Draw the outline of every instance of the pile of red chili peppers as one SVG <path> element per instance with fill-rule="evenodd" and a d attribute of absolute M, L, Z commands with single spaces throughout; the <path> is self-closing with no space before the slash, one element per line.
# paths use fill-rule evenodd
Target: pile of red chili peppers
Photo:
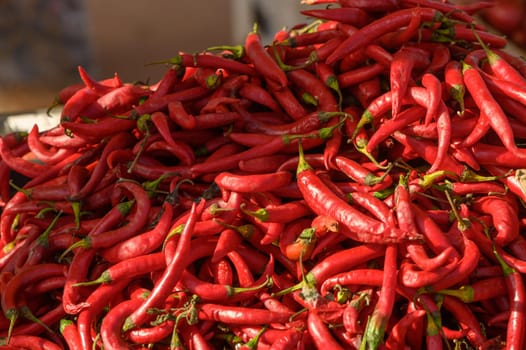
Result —
<path fill-rule="evenodd" d="M 122 82 L 118 75 L 98 80 L 79 67 L 80 83 L 63 88 L 55 102 L 62 105 L 60 124 L 48 130 L 11 133 L 0 138 L 0 288 L 1 292 L 0 343 L 5 349 L 398 349 L 524 349 L 526 333 L 525 149 L 519 145 L 526 140 L 526 62 L 505 52 L 507 40 L 479 26 L 473 16 L 490 2 L 464 6 L 432 0 L 309 0 L 327 6 L 303 11 L 309 22 L 277 32 L 272 43 L 264 44 L 255 27 L 240 46 L 218 46 L 196 53 L 181 53 L 161 63 L 168 67 L 159 82 Z"/>

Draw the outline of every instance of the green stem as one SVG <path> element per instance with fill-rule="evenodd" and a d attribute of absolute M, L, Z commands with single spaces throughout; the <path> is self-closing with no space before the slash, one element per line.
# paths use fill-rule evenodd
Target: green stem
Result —
<path fill-rule="evenodd" d="M 240 205 L 240 209 L 242 213 L 248 215 L 257 219 L 263 222 L 269 221 L 268 220 L 269 214 L 267 209 L 265 208 L 260 208 L 256 210 L 250 210 L 246 209 L 246 205 L 247 204 L 243 203 Z"/>
<path fill-rule="evenodd" d="M 14 181 L 11 179 L 10 181 L 9 179 L 9 184 L 12 188 L 18 192 L 22 192 L 28 199 L 31 199 L 32 191 L 32 189 L 25 189 L 16 185 Z"/>
<path fill-rule="evenodd" d="M 303 172 L 308 170 L 312 170 L 312 168 L 308 163 L 305 158 L 305 156 L 303 148 L 301 141 L 297 143 L 299 144 L 298 145 L 299 159 L 296 172 L 298 175 Z"/>
<path fill-rule="evenodd" d="M 444 289 L 440 291 L 437 292 L 444 295 L 454 296 L 465 303 L 470 303 L 473 301 L 474 295 L 474 290 L 472 286 L 468 285 L 464 285 L 456 289 Z"/>
<path fill-rule="evenodd" d="M 355 144 L 355 148 L 361 153 L 367 157 L 374 165 L 380 169 L 385 170 L 386 170 L 393 166 L 389 163 L 386 165 L 381 165 L 370 152 L 367 151 L 366 146 L 367 141 L 363 139 L 364 140 L 358 140 Z"/>
<path fill-rule="evenodd" d="M 245 55 L 245 47 L 242 45 L 220 45 L 218 46 L 213 46 L 206 49 L 206 51 L 210 52 L 211 51 L 228 51 L 232 54 L 227 56 L 237 60 L 242 59 Z"/>

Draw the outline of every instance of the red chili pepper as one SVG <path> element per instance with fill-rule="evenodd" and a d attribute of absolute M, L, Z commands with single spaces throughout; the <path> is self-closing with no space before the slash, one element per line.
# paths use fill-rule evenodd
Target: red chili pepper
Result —
<path fill-rule="evenodd" d="M 171 221 L 173 218 L 174 211 L 173 204 L 165 202 L 162 207 L 160 215 L 157 219 L 157 224 L 153 228 L 114 245 L 104 250 L 100 253 L 104 258 L 106 260 L 114 263 L 132 258 L 138 256 L 149 253 L 161 246 L 164 239 L 168 233 Z"/>
<path fill-rule="evenodd" d="M 426 314 L 426 311 L 422 309 L 418 309 L 413 311 L 409 311 L 402 316 L 396 323 L 391 330 L 385 342 L 385 346 L 389 349 L 396 350 L 403 350 L 406 345 L 406 335 L 411 332 L 410 327 L 417 322 L 421 322 L 421 318 Z"/>
<path fill-rule="evenodd" d="M 482 76 L 485 83 L 492 93 L 499 94 L 509 97 L 513 101 L 520 102 L 523 106 L 526 102 L 526 89 L 523 84 L 518 84 L 511 82 L 507 80 L 501 79 L 495 77 L 484 73 L 480 73 Z"/>
<path fill-rule="evenodd" d="M 396 10 L 381 18 L 373 21 L 363 27 L 343 41 L 340 45 L 326 60 L 327 64 L 332 64 L 341 59 L 345 56 L 360 48 L 365 46 L 383 35 L 405 26 L 410 23 L 413 16 L 414 8 Z M 429 8 L 422 8 L 419 9 L 422 21 L 433 21 L 441 16 L 440 12 Z"/>
<path fill-rule="evenodd" d="M 110 116 L 126 112 L 135 105 L 139 104 L 140 100 L 150 95 L 152 92 L 145 87 L 140 85 L 126 84 L 110 91 L 101 96 L 95 101 L 81 111 L 81 117 L 88 118 L 100 118 L 104 116 Z"/>
<path fill-rule="evenodd" d="M 282 149 L 285 145 L 281 137 L 277 136 L 272 138 L 268 143 L 257 145 L 247 150 L 232 155 L 227 157 L 209 162 L 195 164 L 190 168 L 190 172 L 194 174 L 201 174 L 226 170 L 236 167 L 239 161 L 249 159 L 255 157 L 273 154 Z"/>
<path fill-rule="evenodd" d="M 285 171 L 282 171 L 273 173 L 250 175 L 239 175 L 227 172 L 223 172 L 217 175 L 214 182 L 223 190 L 242 192 L 263 192 L 275 190 L 290 183 L 292 179 L 292 173 Z"/>
<path fill-rule="evenodd" d="M 184 69 L 179 66 L 175 65 L 166 70 L 160 80 L 154 85 L 150 87 L 150 90 L 153 91 L 150 97 L 159 97 L 167 94 L 171 92 L 172 90 L 177 84 L 182 73 L 184 73 Z"/>
<path fill-rule="evenodd" d="M 15 335 L 10 338 L 8 344 L 3 346 L 7 349 L 21 349 L 36 350 L 40 349 L 53 350 L 62 350 L 63 348 L 62 344 L 58 344 L 42 336 L 37 335 L 23 334 Z"/>
<path fill-rule="evenodd" d="M 194 129 L 196 125 L 195 117 L 187 112 L 182 102 L 180 101 L 172 101 L 168 103 L 168 115 L 172 121 L 182 128 L 186 130 L 190 129 Z"/>
<path fill-rule="evenodd" d="M 127 333 L 127 338 L 132 342 L 136 344 L 157 343 L 161 343 L 168 337 L 172 334 L 174 326 L 175 321 L 171 320 L 167 320 L 159 324 L 152 326 L 138 329 L 134 329 Z"/>
<path fill-rule="evenodd" d="M 507 290 L 505 278 L 501 276 L 497 276 L 495 277 L 491 277 L 475 281 L 471 284 L 463 285 L 457 289 L 443 289 L 438 293 L 453 296 L 465 303 L 471 303 L 494 298 L 502 295 L 506 295 Z"/>
<path fill-rule="evenodd" d="M 122 84 L 122 82 L 117 74 L 114 75 L 114 77 L 108 79 L 100 82 L 94 80 L 82 66 L 78 66 L 78 71 L 79 75 L 85 86 L 92 90 L 97 94 L 102 95 L 110 91 L 114 88 L 120 87 Z"/>
<path fill-rule="evenodd" d="M 229 285 L 217 284 L 204 281 L 201 280 L 186 270 L 184 270 L 181 277 L 180 283 L 192 293 L 197 296 L 204 302 L 224 302 L 228 300 L 246 300 L 247 298 L 252 296 L 268 285 L 268 280 L 264 280 L 260 285 L 252 285 L 248 287 L 233 287 Z"/>
<path fill-rule="evenodd" d="M 502 168 L 504 167 L 485 165 L 488 170 L 493 176 L 497 176 L 500 181 L 505 184 L 512 193 L 522 200 L 526 200 L 526 194 L 523 183 L 524 179 L 524 174 L 522 170 L 518 169 L 514 171 L 510 172 L 508 168 Z"/>
<path fill-rule="evenodd" d="M 209 320 L 216 321 L 228 324 L 237 324 L 241 323 L 245 325 L 263 325 L 273 323 L 286 323 L 292 314 L 287 312 L 274 312 L 264 309 L 260 309 L 251 307 L 231 306 L 226 306 L 219 304 L 205 303 L 198 306 L 198 319 L 204 321 Z"/>
<path fill-rule="evenodd" d="M 418 68 L 427 66 L 430 62 L 428 52 L 419 48 L 413 47 L 408 47 L 404 46 L 397 51 L 393 56 L 393 60 L 390 67 L 390 81 L 392 104 L 392 110 L 393 118 L 396 118 L 401 109 L 401 99 L 405 96 L 407 89 L 413 78 L 414 71 Z"/>
<path fill-rule="evenodd" d="M 332 349 L 344 349 L 334 338 L 331 334 L 327 326 L 319 315 L 316 310 L 312 309 L 308 311 L 308 317 L 307 324 L 308 330 L 312 337 L 314 341 L 316 346 L 319 348 L 326 346 L 328 346 Z"/>
<path fill-rule="evenodd" d="M 225 260 L 224 261 L 230 266 L 232 265 L 240 287 L 245 288 L 254 286 L 255 281 L 251 270 L 243 256 L 234 250 L 227 252 Z M 231 281 L 220 282 L 216 281 L 216 283 L 223 284 L 232 285 L 233 277 Z"/>
<path fill-rule="evenodd" d="M 366 148 L 368 152 L 372 152 L 380 143 L 388 138 L 392 134 L 396 131 L 401 129 L 406 126 L 414 123 L 422 119 L 426 114 L 426 110 L 419 106 L 414 106 L 406 109 L 400 112 L 396 118 L 392 118 L 387 120 L 380 125 L 376 131 L 372 134 L 367 143 Z"/>
<path fill-rule="evenodd" d="M 82 345 L 76 324 L 71 320 L 66 319 L 62 319 L 60 322 L 59 329 L 61 334 L 66 341 L 69 349 L 74 350 L 83 350 Z"/>
<path fill-rule="evenodd" d="M 261 41 L 260 34 L 254 30 L 247 34 L 244 45 L 248 59 L 251 61 L 255 68 L 263 77 L 276 83 L 280 86 L 286 86 L 288 82 L 287 76 L 272 57 L 265 49 Z"/>
<path fill-rule="evenodd" d="M 27 143 L 30 150 L 36 157 L 40 161 L 46 164 L 55 164 L 63 160 L 74 152 L 74 150 L 67 148 L 61 148 L 57 149 L 49 148 L 41 142 L 39 138 L 40 134 L 38 129 L 38 125 L 35 124 L 31 130 L 28 134 L 27 139 Z"/>
<path fill-rule="evenodd" d="M 324 9 L 302 10 L 301 13 L 306 16 L 342 23 L 353 25 L 357 27 L 361 27 L 366 24 L 370 21 L 369 14 L 364 10 L 357 7 L 355 8 L 328 8 Z"/>
<path fill-rule="evenodd" d="M 148 317 L 146 310 L 158 304 L 167 297 L 175 284 L 181 277 L 185 268 L 188 252 L 190 248 L 190 241 L 197 219 L 201 214 L 204 208 L 205 201 L 204 200 L 198 205 L 193 205 L 188 219 L 178 241 L 176 250 L 172 259 L 168 264 L 162 275 L 161 279 L 156 285 L 147 299 L 128 316 L 123 326 L 123 330 L 129 330 L 143 324 Z"/>
<path fill-rule="evenodd" d="M 272 87 L 271 85 L 270 92 L 288 116 L 294 120 L 297 120 L 307 114 L 305 107 L 303 106 L 289 87 Z"/>
<path fill-rule="evenodd" d="M 48 108 L 46 112 L 49 115 L 52 109 L 57 106 L 65 104 L 76 92 L 84 88 L 86 84 L 82 83 L 74 83 L 61 88 L 59 91 Z"/>
<path fill-rule="evenodd" d="M 250 209 L 245 206 L 240 206 L 243 213 L 254 217 L 264 222 L 271 222 L 288 223 L 311 214 L 309 209 L 301 199 L 300 201 L 292 201 L 281 204 L 270 204 L 266 206 L 258 208 Z"/>
<path fill-rule="evenodd" d="M 287 73 L 288 78 L 292 83 L 311 94 L 317 100 L 319 109 L 329 112 L 334 111 L 338 111 L 338 102 L 331 91 L 328 86 L 315 75 L 304 69 L 296 69 Z"/>
<path fill-rule="evenodd" d="M 498 246 L 504 246 L 515 240 L 519 235 L 518 205 L 513 197 L 509 196 L 503 197 L 493 195 L 495 196 L 487 196 L 477 199 L 473 204 L 473 209 L 478 212 L 492 216 L 492 225 L 496 231 L 496 235 L 492 238 Z"/>
<path fill-rule="evenodd" d="M 341 73 L 337 76 L 339 86 L 343 89 L 344 88 L 356 85 L 367 81 L 375 78 L 385 71 L 385 65 L 378 63 L 372 63 L 372 64 L 345 71 Z"/>
<path fill-rule="evenodd" d="M 347 270 L 383 255 L 385 251 L 385 247 L 381 245 L 362 244 L 355 247 L 346 249 L 333 253 L 317 263 L 305 276 L 306 280 L 315 285 L 321 284 L 331 276 Z"/>
<path fill-rule="evenodd" d="M 273 98 L 270 92 L 259 84 L 249 82 L 242 85 L 239 91 L 240 96 L 252 102 L 256 103 L 273 111 L 277 113 L 281 112 L 280 106 Z"/>
<path fill-rule="evenodd" d="M 378 269 L 365 269 L 358 268 L 348 271 L 336 274 L 328 278 L 321 284 L 320 288 L 320 292 L 322 296 L 327 295 L 334 287 L 343 286 L 363 285 L 370 286 L 374 286 L 378 287 L 382 285 L 382 282 L 384 274 L 382 270 Z"/>
<path fill-rule="evenodd" d="M 105 174 L 108 168 L 108 163 L 107 165 L 106 160 L 110 153 L 118 149 L 124 148 L 129 145 L 132 140 L 130 135 L 126 133 L 117 133 L 108 141 L 104 148 L 99 161 L 96 165 L 91 174 L 88 181 L 86 182 L 81 190 L 73 195 L 70 199 L 73 200 L 77 200 L 82 198 L 89 194 L 101 180 Z"/>
<path fill-rule="evenodd" d="M 76 91 L 69 99 L 65 102 L 61 112 L 61 121 L 64 122 L 68 121 L 71 122 L 75 121 L 79 118 L 82 111 L 96 101 L 100 95 L 95 92 L 91 88 L 86 87 Z"/>
<path fill-rule="evenodd" d="M 249 173 L 255 174 L 260 173 L 264 173 L 277 172 L 277 169 L 286 161 L 290 158 L 288 155 L 282 154 L 277 154 L 275 155 L 271 155 L 240 161 L 238 165 L 240 170 Z"/>

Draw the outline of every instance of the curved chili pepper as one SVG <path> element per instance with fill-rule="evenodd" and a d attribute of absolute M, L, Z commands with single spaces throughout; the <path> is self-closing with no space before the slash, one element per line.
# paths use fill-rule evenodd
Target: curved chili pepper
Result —
<path fill-rule="evenodd" d="M 492 226 L 496 229 L 496 234 L 493 238 L 494 242 L 499 246 L 505 246 L 515 240 L 519 235 L 518 207 L 516 202 L 513 197 L 507 196 L 503 197 L 499 196 L 486 196 L 478 199 L 473 203 L 473 209 L 478 212 L 490 215 L 492 218 Z"/>
<path fill-rule="evenodd" d="M 509 123 L 507 116 L 500 106 L 495 100 L 479 72 L 474 67 L 464 64 L 463 71 L 464 79 L 464 83 L 467 89 L 475 101 L 481 112 L 488 116 L 493 116 L 489 120 L 491 127 L 497 134 L 505 147 L 511 152 L 516 153 L 518 157 L 522 157 L 523 153 L 515 144 L 513 132 Z"/>
<path fill-rule="evenodd" d="M 121 337 L 121 327 L 127 316 L 141 305 L 142 301 L 141 299 L 130 299 L 121 302 L 110 309 L 110 310 L 103 319 L 100 330 L 103 344 L 105 349 L 115 349 L 113 350 L 128 348 L 128 343 Z"/>
<path fill-rule="evenodd" d="M 65 271 L 65 264 L 49 263 L 30 266 L 24 268 L 15 274 L 6 284 L 5 289 L 0 298 L 2 309 L 7 319 L 11 320 L 7 336 L 8 340 L 12 335 L 14 324 L 19 316 L 30 317 L 32 314 L 27 305 L 25 305 L 25 300 L 20 300 L 19 298 L 21 290 L 28 285 L 52 276 L 63 275 Z"/>
<path fill-rule="evenodd" d="M 44 144 L 39 139 L 40 135 L 38 125 L 35 124 L 28 134 L 27 139 L 27 144 L 31 152 L 35 155 L 37 159 L 46 164 L 55 164 L 63 160 L 74 152 L 74 150 L 69 148 L 50 149 Z"/>
<path fill-rule="evenodd" d="M 240 287 L 245 288 L 254 286 L 255 282 L 254 277 L 250 268 L 247 262 L 243 257 L 243 256 L 233 249 L 232 251 L 227 252 L 225 260 L 228 264 L 232 264 L 236 274 L 238 281 Z M 225 284 L 232 285 L 232 281 L 228 282 L 229 283 L 220 282 L 220 284 Z M 273 264 L 272 260 L 269 264 Z"/>
<path fill-rule="evenodd" d="M 87 107 L 88 107 L 98 99 L 100 95 L 95 92 L 91 89 L 87 87 L 78 90 L 65 102 L 61 112 L 61 122 L 67 122 L 65 121 L 72 122 L 78 120 L 82 111 Z"/>
<path fill-rule="evenodd" d="M 111 284 L 103 284 L 97 287 L 86 299 L 86 303 L 90 307 L 85 308 L 78 313 L 77 326 L 81 340 L 84 349 L 91 348 L 93 344 L 92 333 L 93 324 L 96 320 L 98 315 L 103 311 L 104 307 L 116 299 L 129 282 L 128 278 Z"/>
<path fill-rule="evenodd" d="M 7 146 L 2 138 L 0 138 L 0 154 L 2 161 L 6 163 L 11 169 L 16 171 L 21 174 L 30 178 L 36 177 L 40 174 L 46 172 L 49 166 L 36 163 L 23 158 L 14 154 L 12 150 Z"/>
<path fill-rule="evenodd" d="M 132 342 L 136 344 L 159 343 L 163 341 L 172 334 L 175 323 L 175 320 L 167 320 L 159 324 L 154 325 L 154 326 L 137 329 L 130 330 L 127 334 L 127 338 Z"/>
<path fill-rule="evenodd" d="M 412 80 L 413 70 L 418 68 L 420 66 L 426 66 L 430 63 L 427 51 L 414 47 L 406 47 L 404 46 L 397 51 L 393 56 L 393 60 L 389 69 L 390 71 L 390 80 L 392 104 L 392 110 L 393 118 L 396 118 L 401 108 L 401 101 L 405 94 L 409 85 Z"/>
<path fill-rule="evenodd" d="M 450 145 L 452 129 L 451 120 L 448 109 L 442 101 L 439 106 L 439 111 L 437 119 L 437 131 L 438 135 L 437 146 L 437 154 L 435 159 L 428 170 L 429 173 L 432 173 L 440 168 L 442 164 L 448 153 L 448 150 Z"/>

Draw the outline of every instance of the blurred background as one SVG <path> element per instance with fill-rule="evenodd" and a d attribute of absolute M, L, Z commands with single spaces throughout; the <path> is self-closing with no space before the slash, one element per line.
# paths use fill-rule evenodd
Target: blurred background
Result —
<path fill-rule="evenodd" d="M 313 6 L 301 5 L 300 0 L 155 0 L 148 1 L 129 0 L 0 0 L 0 114 L 4 119 L 7 129 L 12 128 L 8 115 L 17 114 L 17 123 L 22 119 L 18 114 L 25 113 L 30 124 L 42 114 L 33 112 L 47 108 L 60 88 L 79 81 L 77 67 L 81 64 L 94 78 L 103 79 L 118 73 L 124 81 L 156 81 L 166 69 L 161 65 L 146 65 L 151 62 L 169 58 L 179 51 L 196 52 L 210 46 L 225 44 L 242 44 L 245 36 L 252 28 L 253 23 L 257 22 L 262 33 L 264 42 L 270 42 L 274 33 L 281 28 L 308 21 L 299 11 Z M 525 5 L 526 0 L 494 0 L 503 4 L 491 12 L 495 26 L 513 23 L 520 28 L 516 37 L 524 37 L 526 32 Z M 40 122 L 52 125 L 56 122 L 48 118 Z M 499 28 L 508 31 L 507 36 L 512 37 L 511 28 Z M 475 0 L 458 0 L 464 4 Z M 511 12 L 504 12 L 503 8 L 511 8 Z M 510 22 L 510 13 L 515 14 Z"/>

